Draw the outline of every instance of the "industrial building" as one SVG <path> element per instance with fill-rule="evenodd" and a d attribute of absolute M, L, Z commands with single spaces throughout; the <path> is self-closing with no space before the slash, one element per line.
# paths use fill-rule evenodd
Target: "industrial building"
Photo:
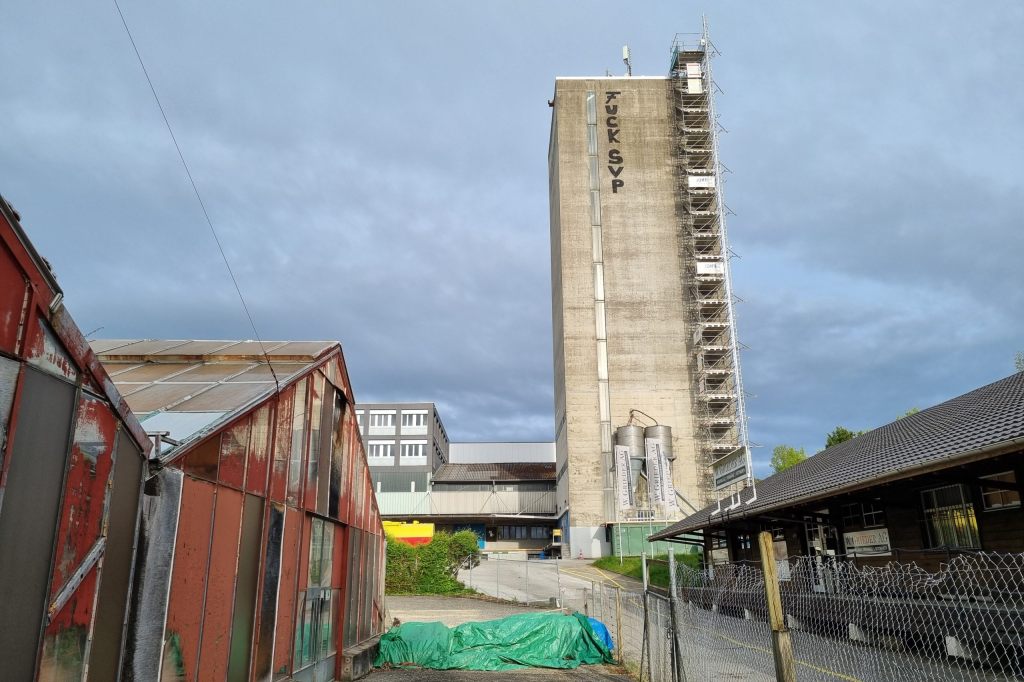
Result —
<path fill-rule="evenodd" d="M 430 473 L 448 461 L 449 440 L 435 405 L 431 403 L 376 403 L 356 405 L 356 414 L 376 492 L 422 492 L 427 489 Z"/>
<path fill-rule="evenodd" d="M 573 557 L 607 555 L 625 535 L 647 534 L 703 507 L 717 489 L 726 494 L 745 484 L 750 472 L 726 229 L 711 62 L 715 52 L 706 33 L 677 38 L 672 49 L 667 77 L 557 77 L 552 105 L 549 160 L 558 514 Z"/>
<path fill-rule="evenodd" d="M 486 553 L 520 553 L 528 556 L 560 550 L 552 545 L 556 518 L 554 443 L 450 443 L 435 403 L 376 403 L 356 405 L 356 414 L 368 455 L 367 460 L 380 513 L 394 537 L 411 543 L 428 542 L 435 531 L 472 530 L 478 535 L 480 548 Z"/>

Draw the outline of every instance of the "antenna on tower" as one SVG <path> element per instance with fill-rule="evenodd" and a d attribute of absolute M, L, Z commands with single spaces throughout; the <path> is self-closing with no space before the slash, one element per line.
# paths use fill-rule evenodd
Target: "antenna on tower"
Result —
<path fill-rule="evenodd" d="M 632 76 L 632 71 L 630 50 L 628 45 L 624 45 L 622 49 L 622 59 L 627 69 L 627 76 Z"/>

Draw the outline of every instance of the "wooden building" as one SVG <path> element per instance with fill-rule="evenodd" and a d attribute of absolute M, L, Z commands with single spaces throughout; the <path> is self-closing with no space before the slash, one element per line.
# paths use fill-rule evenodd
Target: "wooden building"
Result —
<path fill-rule="evenodd" d="M 708 564 L 758 560 L 756 533 L 768 529 L 775 534 L 776 559 L 810 555 L 843 557 L 862 565 L 880 565 L 891 561 L 914 562 L 927 570 L 935 570 L 955 554 L 977 552 L 1024 552 L 1024 509 L 1020 506 L 1024 479 L 1024 373 L 1017 373 L 822 451 L 791 468 L 757 483 L 756 494 L 748 487 L 738 498 L 709 506 L 655 535 L 651 539 L 701 544 Z"/>

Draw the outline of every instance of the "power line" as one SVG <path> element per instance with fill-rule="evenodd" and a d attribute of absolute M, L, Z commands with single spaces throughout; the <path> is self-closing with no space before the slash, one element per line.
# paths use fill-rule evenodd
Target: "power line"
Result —
<path fill-rule="evenodd" d="M 181 162 L 221 256 L 252 329 L 274 379 L 279 393 L 280 385 L 277 377 L 236 278 L 219 237 L 195 182 L 162 104 L 117 0 L 113 1 L 147 82 Z"/>

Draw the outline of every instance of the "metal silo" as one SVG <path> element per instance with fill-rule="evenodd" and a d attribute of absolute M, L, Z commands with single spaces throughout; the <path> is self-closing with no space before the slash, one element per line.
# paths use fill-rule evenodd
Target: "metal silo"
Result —
<path fill-rule="evenodd" d="M 643 438 L 658 440 L 660 443 L 662 452 L 670 463 L 675 459 L 672 448 L 672 431 L 670 426 L 662 425 L 657 425 L 648 427 L 643 430 Z M 643 439 L 640 443 L 643 444 Z"/>

